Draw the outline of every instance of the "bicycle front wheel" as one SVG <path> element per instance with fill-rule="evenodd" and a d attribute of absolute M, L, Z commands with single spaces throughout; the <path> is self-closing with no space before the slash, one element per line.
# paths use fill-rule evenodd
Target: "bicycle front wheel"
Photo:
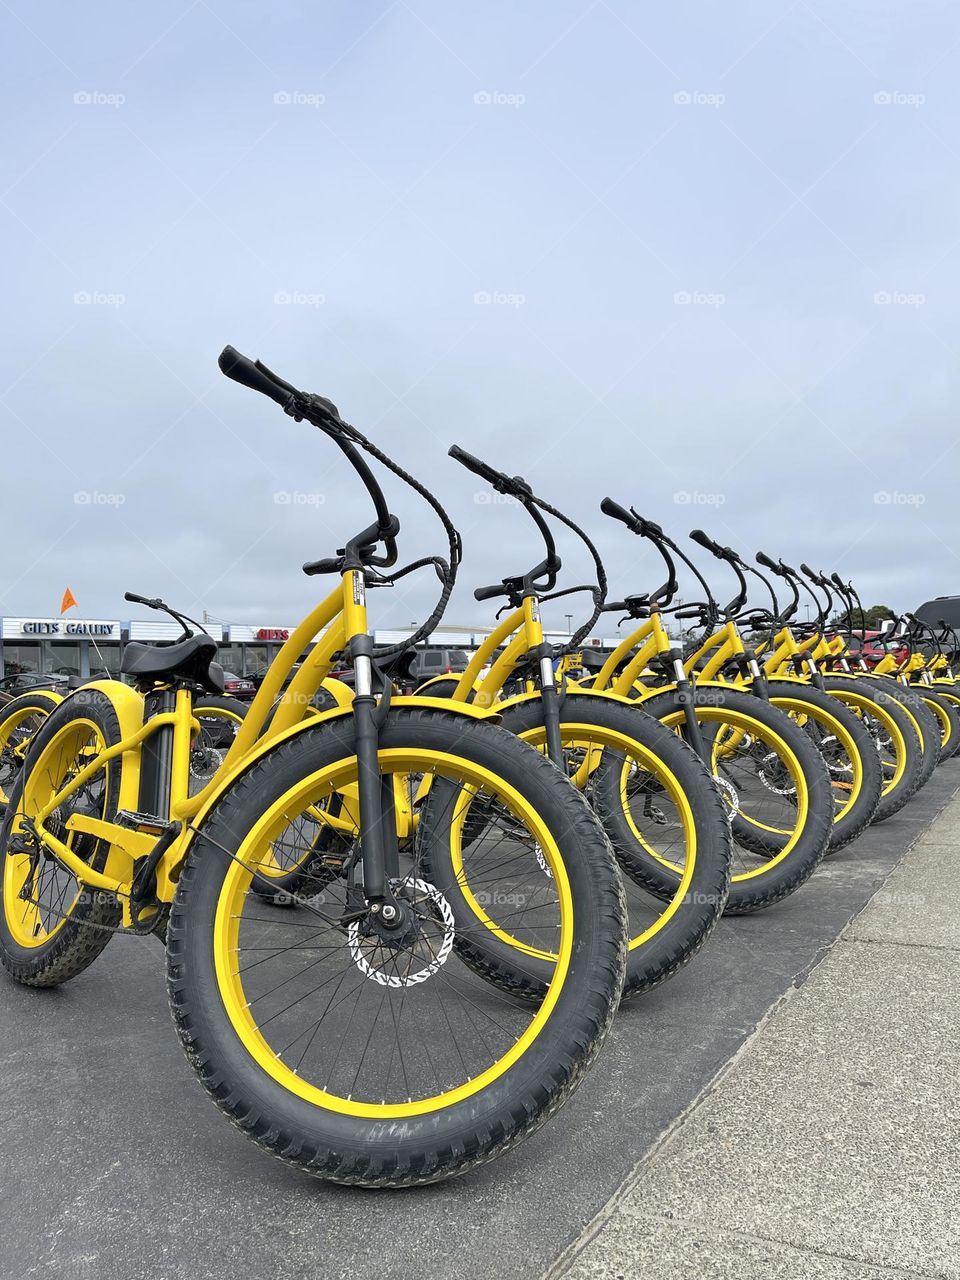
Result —
<path fill-rule="evenodd" d="M 735 689 L 707 686 L 695 689 L 695 710 L 707 756 L 706 762 L 727 804 L 734 844 L 730 893 L 725 911 L 740 915 L 770 906 L 796 891 L 815 872 L 829 844 L 834 805 L 827 767 L 805 732 L 782 711 L 754 696 Z M 643 708 L 681 736 L 685 733 L 685 712 L 674 689 L 643 699 Z"/>
<path fill-rule="evenodd" d="M 298 843 L 307 853 L 316 845 L 318 825 L 332 824 L 345 845 L 356 832 L 356 760 L 352 717 L 316 723 L 267 752 L 224 795 L 204 822 L 180 878 L 168 931 L 168 992 L 181 1040 L 204 1086 L 224 1112 L 265 1149 L 319 1177 L 376 1188 L 438 1181 L 493 1158 L 531 1133 L 571 1094 L 601 1045 L 616 1008 L 624 973 L 625 912 L 613 853 L 589 808 L 554 767 L 501 728 L 444 713 L 393 707 L 381 731 L 379 760 L 382 776 L 392 783 L 398 851 L 390 873 L 401 920 L 388 929 L 367 907 L 356 838 L 339 874 L 314 886 L 307 873 L 293 903 L 278 911 L 257 892 L 256 881 L 289 864 Z M 530 961 L 525 1002 L 461 957 L 494 955 L 505 924 Z M 454 855 L 479 912 L 452 901 L 431 878 L 430 868 Z"/>
<path fill-rule="evenodd" d="M 872 736 L 852 710 L 814 686 L 787 681 L 772 681 L 767 683 L 767 693 L 771 704 L 787 714 L 805 731 L 827 766 L 834 806 L 829 852 L 833 853 L 844 847 L 862 833 L 873 819 L 880 802 L 883 780 L 881 761 Z"/>
<path fill-rule="evenodd" d="M 38 691 L 16 696 L 0 710 L 0 805 L 6 805 L 10 798 L 12 787 L 23 765 L 28 747 L 42 724 L 50 713 L 62 700 L 61 696 L 50 691 Z"/>
<path fill-rule="evenodd" d="M 569 693 L 563 700 L 559 730 L 565 771 L 596 811 L 612 844 L 622 872 L 628 916 L 628 955 L 623 997 L 639 995 L 673 975 L 700 950 L 723 911 L 729 888 L 731 843 L 725 808 L 706 768 L 689 747 L 642 710 L 601 694 Z M 545 754 L 547 737 L 539 698 L 505 708 L 502 724 Z"/>

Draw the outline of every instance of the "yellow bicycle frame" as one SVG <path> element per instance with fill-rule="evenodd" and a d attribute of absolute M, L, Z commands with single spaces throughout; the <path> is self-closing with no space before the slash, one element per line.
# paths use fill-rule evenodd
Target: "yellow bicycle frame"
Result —
<path fill-rule="evenodd" d="M 302 621 L 279 650 L 217 774 L 197 795 L 189 796 L 189 755 L 191 736 L 200 727 L 192 714 L 192 693 L 186 689 L 177 690 L 174 710 L 143 720 L 144 696 L 119 681 L 100 681 L 84 686 L 83 692 L 98 691 L 109 699 L 120 721 L 121 740 L 100 752 L 40 808 L 33 820 L 43 845 L 84 885 L 118 896 L 125 926 L 146 923 L 131 919 L 131 897 L 135 861 L 149 856 L 162 833 L 128 828 L 114 822 L 76 813 L 67 818 L 66 829 L 110 842 L 104 871 L 96 871 L 43 826 L 52 813 L 110 761 L 121 760 L 119 810 L 138 809 L 142 744 L 161 728 L 173 727 L 172 771 L 168 814 L 155 816 L 184 824 L 156 866 L 156 895 L 161 902 L 172 900 L 179 872 L 199 823 L 237 778 L 270 749 L 316 722 L 351 714 L 352 693 L 337 681 L 327 681 L 335 657 L 355 636 L 367 633 L 364 578 L 361 570 L 347 570 L 336 588 Z M 477 718 L 490 717 L 480 706 L 464 705 L 454 708 L 444 699 L 395 696 L 391 705 L 424 706 Z M 321 714 L 312 709 L 312 699 L 326 681 L 339 705 Z M 411 827 L 413 818 L 404 789 L 396 787 L 398 826 Z M 317 634 L 321 633 L 286 690 L 281 688 L 301 655 Z M 317 819 L 339 825 L 318 810 Z M 266 722 L 277 704 L 269 727 Z"/>

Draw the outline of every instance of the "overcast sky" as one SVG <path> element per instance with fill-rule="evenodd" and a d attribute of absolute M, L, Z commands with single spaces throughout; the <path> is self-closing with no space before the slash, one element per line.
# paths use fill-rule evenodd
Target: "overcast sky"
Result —
<path fill-rule="evenodd" d="M 0 613 L 54 615 L 69 584 L 85 617 L 129 617 L 126 588 L 228 621 L 295 622 L 317 596 L 299 563 L 329 553 L 369 518 L 357 484 L 327 440 L 217 373 L 217 353 L 228 342 L 323 395 L 444 498 L 464 535 L 466 560 L 448 621 L 482 624 L 493 610 L 472 600 L 472 587 L 529 566 L 540 549 L 521 512 L 489 502 L 481 484 L 444 456 L 453 441 L 512 472 L 592 529 L 607 559 L 613 593 L 642 590 L 660 580 L 655 556 L 596 510 L 606 492 L 683 536 L 696 524 L 750 554 L 760 548 L 854 576 L 866 597 L 905 608 L 960 587 L 958 395 L 960 236 L 960 7 L 917 0 L 639 4 L 621 0 L 350 3 L 48 3 L 3 5 L 5 189 L 0 206 L 6 324 L 0 404 L 6 445 Z M 390 481 L 405 559 L 443 546 L 433 517 Z M 421 574 L 420 584 L 374 597 L 378 626 L 421 618 L 437 585 Z M 585 560 L 566 542 L 570 583 L 584 580 Z M 721 595 L 731 580 L 710 560 Z"/>

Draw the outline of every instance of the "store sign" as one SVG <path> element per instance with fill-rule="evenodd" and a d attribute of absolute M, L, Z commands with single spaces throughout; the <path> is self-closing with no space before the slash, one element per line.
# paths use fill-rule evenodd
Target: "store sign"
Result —
<path fill-rule="evenodd" d="M 38 618 L 2 618 L 2 635 L 4 639 L 16 639 L 37 640 L 44 639 L 70 641 L 81 639 L 92 639 L 96 641 L 121 640 L 120 621 Z"/>
<path fill-rule="evenodd" d="M 287 640 L 294 628 L 261 626 L 254 624 L 229 624 L 228 633 L 230 642 L 235 644 L 276 643 L 281 643 Z"/>

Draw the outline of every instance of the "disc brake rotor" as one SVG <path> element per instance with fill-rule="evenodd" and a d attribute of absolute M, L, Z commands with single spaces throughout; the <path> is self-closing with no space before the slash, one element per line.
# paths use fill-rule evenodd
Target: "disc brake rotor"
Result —
<path fill-rule="evenodd" d="M 417 913 L 413 912 L 416 923 L 414 939 L 410 944 L 390 945 L 382 934 L 361 931 L 363 922 L 355 921 L 348 927 L 347 936 L 349 949 L 354 963 L 367 978 L 382 986 L 398 989 L 419 985 L 438 973 L 451 954 L 455 937 L 455 923 L 453 911 L 443 894 L 433 885 L 423 880 L 409 876 L 402 879 L 391 880 L 390 885 L 394 894 L 403 898 L 412 910 L 413 906 L 405 896 L 411 891 L 423 897 L 430 905 L 443 931 L 442 941 L 435 951 L 426 943 Z M 409 959 L 406 972 L 387 971 L 382 964 L 382 953 L 392 951 L 395 956 Z M 420 968 L 413 967 L 417 960 L 427 961 Z M 378 959 L 377 965 L 371 964 L 370 958 Z"/>
<path fill-rule="evenodd" d="M 727 816 L 732 819 L 739 813 L 740 807 L 739 793 L 736 788 L 728 779 L 714 776 L 713 780 L 727 809 Z"/>
<path fill-rule="evenodd" d="M 758 776 L 765 787 L 773 793 L 785 796 L 792 796 L 796 794 L 796 788 L 791 781 L 777 755 L 774 751 L 769 751 L 760 758 L 758 765 Z"/>

